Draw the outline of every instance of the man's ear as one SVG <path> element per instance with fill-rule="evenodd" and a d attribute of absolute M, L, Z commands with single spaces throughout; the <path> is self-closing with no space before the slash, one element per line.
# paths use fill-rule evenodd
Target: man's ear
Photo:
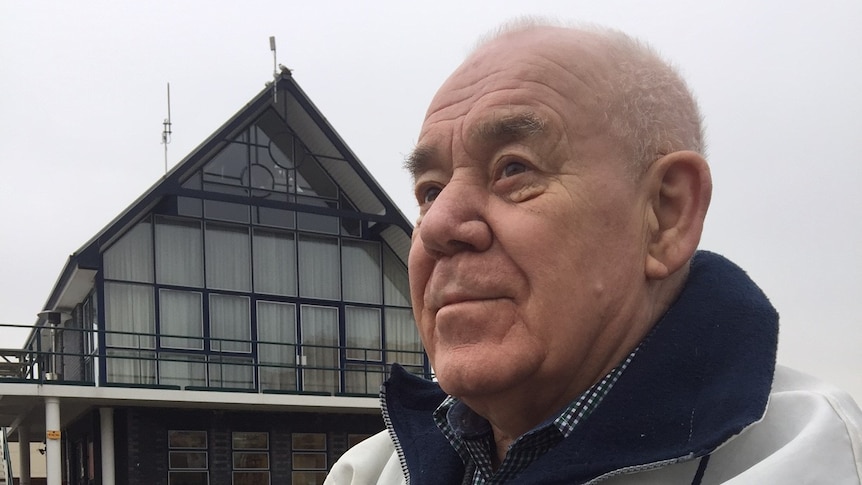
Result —
<path fill-rule="evenodd" d="M 650 192 L 652 212 L 652 224 L 645 265 L 645 275 L 651 279 L 664 279 L 686 265 L 695 252 L 700 240 L 704 221 L 711 197 L 712 183 L 708 164 L 702 156 L 692 151 L 679 151 L 667 155 L 653 163 L 645 175 L 645 184 Z"/>

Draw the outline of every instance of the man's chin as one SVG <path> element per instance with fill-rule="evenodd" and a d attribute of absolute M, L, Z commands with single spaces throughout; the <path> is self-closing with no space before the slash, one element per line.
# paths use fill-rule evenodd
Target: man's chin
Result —
<path fill-rule="evenodd" d="M 531 373 L 526 367 L 514 368 L 510 366 L 512 362 L 501 362 L 499 356 L 495 359 L 472 359 L 468 362 L 449 362 L 435 369 L 437 379 L 442 389 L 447 393 L 460 399 L 468 399 L 472 396 L 479 396 L 486 397 L 503 393 L 524 383 Z"/>

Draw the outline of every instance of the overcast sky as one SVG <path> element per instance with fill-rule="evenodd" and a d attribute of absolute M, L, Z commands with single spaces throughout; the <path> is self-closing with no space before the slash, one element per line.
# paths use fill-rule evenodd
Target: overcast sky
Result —
<path fill-rule="evenodd" d="M 268 37 L 277 37 L 278 61 L 294 70 L 295 79 L 408 217 L 417 215 L 407 175 L 400 168 L 401 159 L 413 146 L 430 97 L 483 33 L 513 16 L 530 15 L 596 23 L 618 28 L 648 41 L 683 72 L 698 97 L 707 121 L 709 153 L 715 188 L 702 247 L 726 255 L 748 270 L 781 313 L 780 362 L 837 383 L 862 400 L 862 198 L 862 4 L 859 0 L 806 2 L 576 1 L 295 2 L 207 1 L 87 2 L 0 1 L 0 255 L 0 323 L 33 324 L 68 257 L 164 174 L 164 152 L 159 140 L 166 109 L 166 82 L 171 82 L 173 134 L 168 161 L 172 167 L 262 89 L 273 73 Z M 2 330 L 0 347 L 20 347 L 23 335 Z"/>

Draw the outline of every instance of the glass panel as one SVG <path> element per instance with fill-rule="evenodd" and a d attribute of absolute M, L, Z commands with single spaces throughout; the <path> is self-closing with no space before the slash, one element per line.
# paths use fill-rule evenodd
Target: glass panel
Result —
<path fill-rule="evenodd" d="M 203 349 L 202 297 L 200 293 L 162 289 L 159 293 L 160 325 L 160 345 L 164 347 L 190 349 Z"/>
<path fill-rule="evenodd" d="M 297 390 L 297 372 L 295 367 L 297 351 L 296 345 L 296 325 L 295 306 L 291 304 L 259 301 L 257 305 L 258 349 L 258 359 L 260 366 L 259 375 L 261 389 Z"/>
<path fill-rule="evenodd" d="M 291 477 L 291 485 L 322 485 L 326 477 L 326 472 L 318 471 L 293 471 Z"/>
<path fill-rule="evenodd" d="M 169 448 L 194 449 L 207 449 L 207 432 L 205 431 L 177 430 L 169 430 L 168 433 Z"/>
<path fill-rule="evenodd" d="M 200 172 L 196 172 L 190 176 L 183 184 L 183 188 L 195 190 L 201 190 L 201 176 Z"/>
<path fill-rule="evenodd" d="M 299 242 L 299 276 L 300 296 L 306 297 L 336 300 L 340 299 L 340 262 L 338 246 L 338 240 L 334 238 L 329 238 L 306 236 L 301 236 Z"/>
<path fill-rule="evenodd" d="M 326 453 L 292 453 L 293 467 L 296 470 L 326 470 Z"/>
<path fill-rule="evenodd" d="M 207 219 L 242 222 L 248 223 L 250 219 L 249 212 L 249 206 L 244 204 L 231 203 L 211 200 L 204 200 L 204 214 Z"/>
<path fill-rule="evenodd" d="M 215 351 L 244 352 L 251 352 L 251 342 L 250 307 L 249 298 L 245 297 L 211 294 L 209 311 L 210 323 L 211 350 Z"/>
<path fill-rule="evenodd" d="M 303 373 L 303 389 L 307 391 L 322 392 L 339 392 L 339 358 L 338 313 L 337 309 L 325 307 L 301 306 L 301 312 L 302 352 L 305 359 Z"/>
<path fill-rule="evenodd" d="M 345 310 L 346 352 L 346 358 L 351 359 L 381 361 L 381 331 L 380 310 L 375 308 L 348 307 Z"/>
<path fill-rule="evenodd" d="M 103 260 L 104 268 L 104 275 L 106 279 L 113 279 L 153 283 L 153 248 L 151 224 L 145 221 L 139 223 L 113 244 L 104 254 Z"/>
<path fill-rule="evenodd" d="M 147 286 L 105 282 L 105 287 L 106 337 L 107 346 L 138 348 L 155 348 L 154 296 L 152 287 Z M 113 332 L 128 332 L 126 333 L 111 333 Z"/>
<path fill-rule="evenodd" d="M 252 358 L 243 358 L 212 356 L 208 365 L 210 386 L 237 389 L 254 389 L 254 370 Z"/>
<path fill-rule="evenodd" d="M 292 433 L 292 449 L 300 451 L 324 451 L 327 449 L 326 444 L 326 433 Z"/>
<path fill-rule="evenodd" d="M 412 311 L 407 309 L 387 308 L 384 310 L 387 358 L 387 363 L 399 362 L 406 367 L 423 365 L 423 358 L 421 342 L 413 317 Z M 420 369 L 408 369 L 415 372 Z"/>
<path fill-rule="evenodd" d="M 251 169 L 251 187 L 259 192 L 261 196 L 266 196 L 264 192 L 287 192 L 289 181 L 292 181 L 292 176 L 293 163 L 291 159 L 293 137 L 286 133 L 280 137 L 280 144 L 290 153 L 290 157 L 259 128 L 255 127 L 254 134 L 256 138 Z"/>
<path fill-rule="evenodd" d="M 254 285 L 256 293 L 274 294 L 288 296 L 296 296 L 297 287 L 297 274 L 295 241 L 292 233 L 270 231 L 255 229 L 253 240 L 254 268 Z"/>
<path fill-rule="evenodd" d="M 266 432 L 232 432 L 232 446 L 234 449 L 257 450 L 267 450 L 269 447 L 269 434 Z"/>
<path fill-rule="evenodd" d="M 258 207 L 253 209 L 253 214 L 255 218 L 254 222 L 261 225 L 286 228 L 295 228 L 295 216 L 294 212 L 285 210 L 266 207 Z"/>
<path fill-rule="evenodd" d="M 170 471 L 168 485 L 208 485 L 208 471 Z"/>
<path fill-rule="evenodd" d="M 256 131 L 258 144 L 264 144 L 264 140 L 269 140 L 267 145 L 273 166 L 289 169 L 294 167 L 294 160 L 298 152 L 301 153 L 302 148 L 298 140 L 291 134 L 290 130 L 283 120 L 272 110 L 268 110 L 259 119 L 256 126 Z M 262 157 L 258 159 L 258 163 L 267 163 Z"/>
<path fill-rule="evenodd" d="M 406 268 L 388 246 L 383 245 L 383 271 L 384 303 L 387 305 L 411 307 L 408 273 Z"/>
<path fill-rule="evenodd" d="M 233 485 L 270 485 L 270 472 L 266 471 L 243 471 L 241 472 L 233 472 Z"/>
<path fill-rule="evenodd" d="M 341 234 L 356 237 L 358 238 L 362 236 L 362 222 L 358 219 L 351 218 L 347 217 L 341 217 Z"/>
<path fill-rule="evenodd" d="M 190 386 L 204 387 L 206 384 L 206 368 L 202 357 L 194 355 L 170 353 L 159 353 L 159 367 L 160 383 L 165 385 Z"/>
<path fill-rule="evenodd" d="M 196 221 L 183 221 L 158 218 L 156 222 L 155 232 L 156 250 L 156 275 L 158 283 L 185 286 L 202 286 L 203 280 L 203 247 L 200 223 Z"/>
<path fill-rule="evenodd" d="M 125 350 L 118 350 L 108 349 L 107 352 L 108 357 L 106 361 L 107 371 L 107 381 L 111 383 L 120 383 L 152 385 L 156 383 L 155 358 L 155 353 L 151 351 Z"/>
<path fill-rule="evenodd" d="M 338 198 L 338 189 L 336 185 L 329 177 L 313 156 L 305 152 L 299 164 L 297 164 L 297 194 L 314 195 L 334 199 Z"/>
<path fill-rule="evenodd" d="M 297 225 L 298 229 L 307 231 L 331 234 L 339 234 L 340 221 L 338 217 L 311 213 L 297 212 Z"/>
<path fill-rule="evenodd" d="M 244 140 L 244 134 L 236 138 L 235 141 L 227 145 L 222 151 L 215 155 L 211 161 L 207 163 L 203 170 L 203 178 L 204 182 L 210 182 L 219 184 L 239 186 L 246 186 L 243 182 L 243 178 L 248 169 L 248 155 L 249 147 L 241 141 Z"/>
<path fill-rule="evenodd" d="M 169 454 L 169 467 L 172 469 L 207 469 L 207 452 L 189 452 L 171 451 Z"/>
<path fill-rule="evenodd" d="M 375 242 L 361 241 L 342 239 L 343 299 L 349 301 L 380 304 L 382 299 L 380 253 L 379 244 Z"/>
<path fill-rule="evenodd" d="M 366 363 L 347 363 L 345 373 L 345 392 L 350 393 L 377 395 L 384 380 L 384 375 L 385 371 L 383 365 L 378 365 Z"/>
<path fill-rule="evenodd" d="M 233 452 L 233 469 L 269 469 L 269 454 L 266 452 Z"/>
<path fill-rule="evenodd" d="M 212 224 L 206 224 L 206 279 L 208 288 L 242 291 L 251 291 L 251 269 L 250 246 L 248 228 L 240 227 L 223 226 Z"/>
<path fill-rule="evenodd" d="M 183 216 L 198 217 L 202 217 L 202 200 L 195 198 L 181 197 L 177 197 L 177 214 Z"/>

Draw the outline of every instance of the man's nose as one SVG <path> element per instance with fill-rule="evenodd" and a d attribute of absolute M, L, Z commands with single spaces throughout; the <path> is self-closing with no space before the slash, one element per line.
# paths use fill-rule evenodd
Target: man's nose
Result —
<path fill-rule="evenodd" d="M 493 241 L 493 233 L 486 219 L 489 200 L 488 193 L 478 186 L 465 181 L 452 179 L 441 191 L 421 219 L 417 229 L 425 250 L 430 255 L 435 258 L 450 256 L 462 251 L 480 252 L 489 249 Z"/>

